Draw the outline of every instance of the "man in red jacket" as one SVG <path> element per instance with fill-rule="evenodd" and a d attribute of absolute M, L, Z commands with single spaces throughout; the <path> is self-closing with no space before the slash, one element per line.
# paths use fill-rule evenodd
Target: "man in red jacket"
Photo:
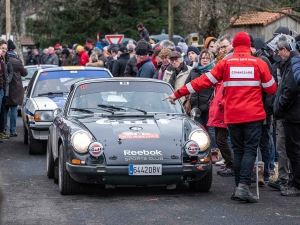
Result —
<path fill-rule="evenodd" d="M 79 59 L 79 66 L 85 66 L 87 62 L 88 63 L 89 61 L 89 57 L 88 55 L 84 50 L 83 46 L 79 45 L 76 48 L 76 52 L 78 53 Z"/>
<path fill-rule="evenodd" d="M 211 71 L 188 83 L 163 100 L 168 100 L 175 105 L 175 100 L 192 93 L 200 91 L 215 84 L 219 81 L 223 80 L 224 84 L 224 111 L 225 123 L 228 124 L 229 134 L 231 139 L 232 147 L 234 154 L 234 160 L 233 165 L 234 169 L 236 189 L 232 195 L 232 199 L 239 200 L 243 200 L 249 202 L 257 202 L 257 197 L 252 194 L 249 189 L 251 182 L 251 176 L 253 169 L 260 139 L 262 122 L 266 117 L 262 100 L 262 89 L 269 94 L 275 94 L 276 90 L 276 84 L 274 78 L 270 73 L 267 64 L 258 58 L 252 56 L 250 50 L 250 39 L 247 33 L 243 32 L 239 32 L 235 36 L 232 44 L 234 48 L 233 55 L 217 63 Z"/>

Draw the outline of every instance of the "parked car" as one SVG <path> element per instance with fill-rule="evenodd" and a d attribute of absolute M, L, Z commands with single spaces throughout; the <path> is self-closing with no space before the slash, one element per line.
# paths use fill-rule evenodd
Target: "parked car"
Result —
<path fill-rule="evenodd" d="M 155 43 L 157 43 L 164 40 L 169 40 L 169 35 L 164 32 L 164 31 L 163 29 L 161 34 L 154 35 L 150 35 L 149 38 L 155 41 Z M 184 38 L 179 35 L 175 35 L 174 33 L 173 37 L 173 41 L 176 47 L 177 45 L 180 40 L 181 39 L 182 39 Z"/>
<path fill-rule="evenodd" d="M 210 189 L 212 181 L 212 170 L 209 135 L 201 126 L 187 115 L 180 103 L 173 105 L 166 101 L 161 100 L 174 92 L 169 84 L 159 80 L 135 78 L 114 78 L 112 79 L 99 79 L 83 80 L 72 85 L 71 90 L 64 107 L 56 110 L 57 115 L 49 129 L 49 137 L 47 147 L 47 176 L 54 179 L 59 185 L 60 194 L 66 195 L 78 193 L 81 183 L 93 183 L 112 186 L 121 185 L 133 185 L 142 186 L 164 184 L 170 189 L 176 187 L 176 183 L 188 182 L 191 190 L 206 191 Z"/>
<path fill-rule="evenodd" d="M 75 66 L 73 67 L 56 67 L 38 70 L 34 74 L 28 85 L 21 108 L 21 112 L 23 121 L 24 137 L 24 143 L 28 144 L 29 154 L 36 154 L 44 152 L 46 149 L 46 145 L 48 137 L 49 127 L 53 121 L 53 111 L 58 107 L 63 107 L 65 103 L 68 94 L 70 90 L 70 86 L 75 82 L 80 80 L 92 78 L 109 78 L 113 76 L 111 74 L 107 69 L 94 67 L 85 67 Z"/>

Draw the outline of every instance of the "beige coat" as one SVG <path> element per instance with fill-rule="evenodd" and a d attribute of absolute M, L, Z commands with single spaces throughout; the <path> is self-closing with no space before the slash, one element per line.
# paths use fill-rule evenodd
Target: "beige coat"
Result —
<path fill-rule="evenodd" d="M 185 82 L 190 72 L 193 68 L 189 66 L 187 66 L 177 75 L 175 85 L 175 91 L 179 89 L 180 88 L 185 85 Z M 173 72 L 172 70 L 172 66 L 168 66 L 168 67 L 165 71 L 163 78 L 164 81 L 169 82 L 169 80 L 171 77 Z M 185 97 L 181 97 L 183 98 L 180 98 L 181 102 L 183 103 L 185 99 Z"/>

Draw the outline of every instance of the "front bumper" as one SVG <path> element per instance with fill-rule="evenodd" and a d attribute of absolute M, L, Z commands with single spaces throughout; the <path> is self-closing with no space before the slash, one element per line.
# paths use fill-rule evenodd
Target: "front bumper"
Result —
<path fill-rule="evenodd" d="M 199 180 L 205 176 L 212 168 L 212 163 L 207 163 L 191 165 L 162 165 L 162 175 L 132 176 L 128 175 L 128 166 L 97 166 L 75 165 L 66 162 L 66 168 L 72 178 L 76 181 L 82 183 L 96 183 L 100 184 L 121 185 L 134 185 L 141 186 L 148 185 L 169 184 L 180 183 Z"/>
<path fill-rule="evenodd" d="M 30 129 L 32 133 L 34 139 L 39 140 L 48 140 L 49 130 L 49 126 L 50 128 L 51 123 L 44 123 L 40 124 L 34 123 L 36 124 L 30 124 Z"/>

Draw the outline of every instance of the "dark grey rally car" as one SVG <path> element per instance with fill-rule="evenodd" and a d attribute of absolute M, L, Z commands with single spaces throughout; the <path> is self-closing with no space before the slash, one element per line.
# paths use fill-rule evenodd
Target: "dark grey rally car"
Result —
<path fill-rule="evenodd" d="M 55 110 L 56 117 L 50 128 L 47 150 L 47 174 L 49 178 L 54 178 L 59 184 L 60 194 L 74 194 L 79 191 L 80 183 L 95 183 L 109 186 L 124 185 L 144 186 L 166 184 L 168 189 L 175 188 L 177 183 L 188 182 L 190 189 L 198 191 L 209 191 L 212 181 L 212 168 L 210 150 L 210 140 L 206 131 L 196 122 L 186 115 L 180 102 L 175 105 L 161 100 L 173 92 L 171 86 L 164 82 L 152 79 L 124 78 L 112 79 L 96 79 L 84 80 L 73 84 L 64 108 Z"/>

